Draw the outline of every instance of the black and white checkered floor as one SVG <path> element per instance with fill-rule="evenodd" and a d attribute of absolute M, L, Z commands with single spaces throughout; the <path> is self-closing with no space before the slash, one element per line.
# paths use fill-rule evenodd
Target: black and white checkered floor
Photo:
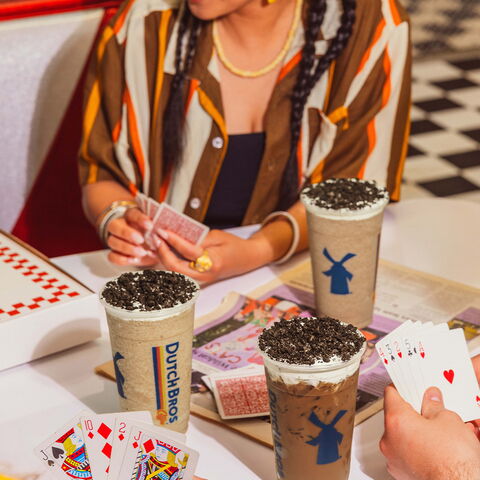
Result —
<path fill-rule="evenodd" d="M 480 202 L 480 56 L 473 56 L 467 59 L 450 61 L 442 60 L 415 61 L 413 69 L 413 92 L 412 125 L 408 156 L 405 167 L 402 199 L 436 196 L 462 199 Z"/>
<path fill-rule="evenodd" d="M 428 55 L 438 54 L 442 55 L 448 52 L 459 52 L 472 51 L 480 46 L 479 24 L 480 20 L 480 0 L 401 0 L 406 7 L 410 14 L 414 47 L 414 54 L 417 58 Z"/>

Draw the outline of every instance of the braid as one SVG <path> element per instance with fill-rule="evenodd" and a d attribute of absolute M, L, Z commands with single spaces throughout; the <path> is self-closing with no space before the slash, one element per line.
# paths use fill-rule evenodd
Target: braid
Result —
<path fill-rule="evenodd" d="M 312 1 L 308 14 L 308 22 L 305 34 L 305 44 L 302 51 L 302 59 L 300 63 L 299 72 L 292 96 L 292 107 L 290 123 L 291 139 L 289 157 L 283 175 L 280 191 L 279 208 L 284 210 L 288 208 L 297 200 L 298 190 L 297 147 L 299 140 L 304 109 L 311 91 L 332 62 L 340 55 L 350 38 L 355 20 L 355 14 L 356 0 L 343 0 L 343 12 L 341 18 L 341 23 L 336 36 L 331 42 L 325 54 L 315 64 L 315 42 L 324 19 L 326 8 L 326 0 Z"/>
<path fill-rule="evenodd" d="M 182 143 L 184 95 L 184 85 L 187 74 L 191 67 L 196 50 L 198 36 L 202 22 L 191 14 L 186 2 L 179 22 L 177 39 L 175 50 L 175 73 L 171 85 L 169 97 L 163 118 L 164 120 L 163 136 L 162 140 L 163 144 L 163 173 L 167 173 L 174 164 L 179 161 L 182 148 Z M 184 38 L 188 30 L 190 30 L 188 42 L 186 46 L 186 54 L 183 53 Z"/>

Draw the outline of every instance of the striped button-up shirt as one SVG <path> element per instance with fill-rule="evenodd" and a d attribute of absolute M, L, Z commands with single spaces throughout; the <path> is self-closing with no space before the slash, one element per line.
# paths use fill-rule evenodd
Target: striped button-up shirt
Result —
<path fill-rule="evenodd" d="M 165 201 L 199 221 L 204 219 L 228 144 L 228 130 L 223 113 L 217 57 L 213 45 L 211 23 L 207 23 L 200 33 L 197 50 L 187 84 L 183 151 L 181 160 L 170 174 L 162 175 L 162 139 L 163 117 L 175 68 L 174 62 L 178 23 L 178 0 L 128 0 L 103 32 L 90 68 L 86 88 L 82 143 L 80 153 L 80 177 L 82 185 L 104 180 L 117 180 L 133 193 L 140 191 L 160 201 Z M 393 200 L 398 200 L 409 131 L 410 81 L 411 60 L 408 19 L 404 9 L 394 0 L 357 0 L 356 19 L 352 34 L 345 49 L 312 90 L 304 111 L 298 154 L 299 185 L 332 177 L 355 177 L 373 179 L 388 189 Z M 290 149 L 290 126 L 291 96 L 298 72 L 304 38 L 304 26 L 300 23 L 291 46 L 284 60 L 264 118 L 265 147 L 256 183 L 242 224 L 258 223 L 277 207 L 280 185 Z M 317 56 L 325 53 L 340 24 L 341 4 L 340 0 L 327 0 L 327 12 L 315 47 Z"/>

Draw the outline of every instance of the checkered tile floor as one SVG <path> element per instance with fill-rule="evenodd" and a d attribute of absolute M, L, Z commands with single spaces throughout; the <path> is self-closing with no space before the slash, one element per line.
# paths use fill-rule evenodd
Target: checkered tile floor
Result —
<path fill-rule="evenodd" d="M 408 156 L 404 171 L 403 199 L 433 196 L 456 198 L 480 202 L 480 55 L 462 60 L 447 61 L 443 60 L 418 61 L 414 63 L 413 72 L 414 81 L 413 87 L 412 128 Z"/>
<path fill-rule="evenodd" d="M 480 21 L 480 0 L 401 0 L 410 13 L 414 46 L 414 55 L 417 57 L 448 52 L 465 52 L 480 47 L 479 25 Z"/>

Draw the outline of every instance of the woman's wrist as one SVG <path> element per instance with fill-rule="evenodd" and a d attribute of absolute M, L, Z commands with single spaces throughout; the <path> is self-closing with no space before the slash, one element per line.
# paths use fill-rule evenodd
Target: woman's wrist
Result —
<path fill-rule="evenodd" d="M 250 244 L 248 248 L 251 253 L 250 255 L 252 259 L 251 264 L 252 262 L 251 269 L 258 268 L 269 264 L 276 260 L 276 256 L 272 245 L 267 236 L 261 234 L 257 234 L 258 232 L 255 234 L 246 241 Z M 277 256 L 280 258 L 280 255 Z"/>
<path fill-rule="evenodd" d="M 132 200 L 121 200 L 112 202 L 108 207 L 104 209 L 98 217 L 95 223 L 96 223 L 97 230 L 100 238 L 105 245 L 107 244 L 108 229 L 108 225 L 113 219 L 117 218 L 122 217 L 129 208 L 136 208 L 137 206 L 136 202 Z"/>
<path fill-rule="evenodd" d="M 298 243 L 298 232 L 293 224 L 291 219 L 282 214 L 284 212 L 275 212 L 275 215 L 267 218 L 261 229 L 250 238 L 253 242 L 252 248 L 255 248 L 259 255 L 263 260 L 262 265 L 279 262 L 286 261 L 294 252 Z"/>

